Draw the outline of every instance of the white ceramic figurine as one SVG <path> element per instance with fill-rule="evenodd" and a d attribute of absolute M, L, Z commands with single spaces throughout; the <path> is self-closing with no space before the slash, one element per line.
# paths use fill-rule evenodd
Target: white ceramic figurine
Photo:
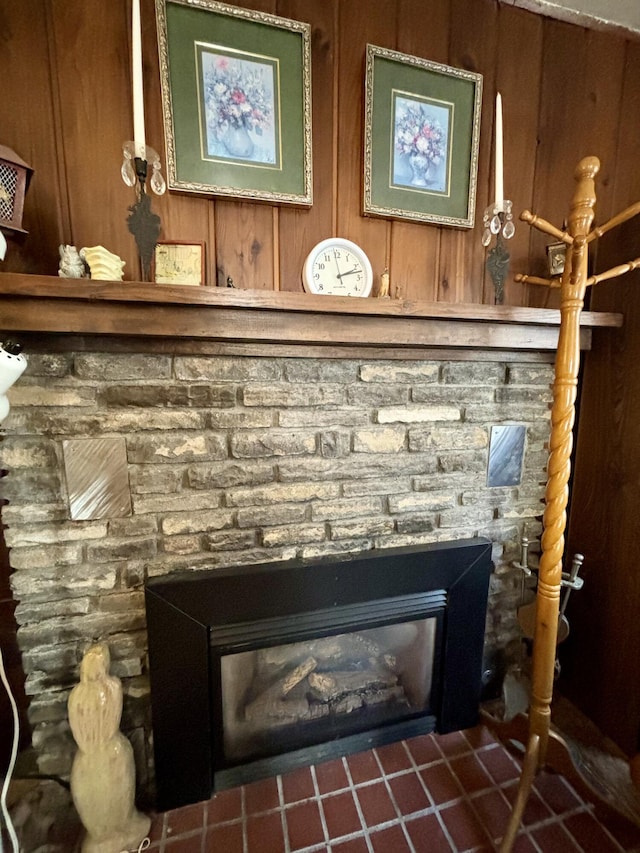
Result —
<path fill-rule="evenodd" d="M 60 244 L 59 249 L 60 261 L 58 273 L 59 277 L 72 278 L 82 278 L 87 276 L 87 269 L 76 248 L 74 245 Z"/>

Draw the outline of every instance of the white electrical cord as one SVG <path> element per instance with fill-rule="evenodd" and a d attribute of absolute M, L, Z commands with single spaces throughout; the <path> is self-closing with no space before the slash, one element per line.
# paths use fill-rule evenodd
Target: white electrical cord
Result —
<path fill-rule="evenodd" d="M 145 850 L 150 846 L 150 839 L 148 837 L 144 838 L 135 852 L 133 853 L 141 853 Z M 129 853 L 129 851 L 121 851 L 121 853 Z"/>
<path fill-rule="evenodd" d="M 14 768 L 17 756 L 19 739 L 19 719 L 17 707 L 6 675 L 1 648 L 0 651 L 0 678 L 8 694 L 12 710 L 13 716 L 14 734 L 10 761 L 4 781 L 0 797 L 1 808 L 12 845 L 14 853 L 19 853 L 19 846 L 17 836 L 7 808 L 6 801 L 9 785 Z M 2 853 L 2 839 L 0 836 L 0 853 Z"/>
<path fill-rule="evenodd" d="M 7 692 L 12 709 L 14 730 L 11 757 L 0 795 L 0 807 L 13 848 L 14 853 L 20 853 L 17 836 L 9 814 L 6 802 L 9 786 L 17 757 L 19 738 L 19 718 L 17 706 L 6 675 L 2 653 L 0 648 L 0 679 Z M 27 360 L 20 352 L 22 348 L 20 345 L 0 342 L 0 422 L 2 422 L 9 412 L 9 404 L 6 393 L 27 367 Z M 0 260 L 4 258 L 6 247 L 6 242 L 0 231 Z M 0 834 L 0 853 L 3 851 L 3 842 Z"/>

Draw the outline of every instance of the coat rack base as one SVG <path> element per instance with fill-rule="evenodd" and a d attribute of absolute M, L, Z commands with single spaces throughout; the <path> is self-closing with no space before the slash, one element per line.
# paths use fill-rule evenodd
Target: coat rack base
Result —
<path fill-rule="evenodd" d="M 594 804 L 595 813 L 600 820 L 608 824 L 624 821 L 640 829 L 640 793 L 631 780 L 628 761 L 597 744 L 584 742 L 574 735 L 569 735 L 562 731 L 552 721 L 544 765 L 545 769 L 561 774 L 585 800 Z M 523 765 L 519 794 L 521 809 L 516 802 L 503 841 L 503 850 L 509 850 L 516 836 L 524 809 L 538 770 L 534 759 L 537 753 L 535 748 L 526 749 L 530 739 L 529 720 L 527 714 L 519 714 L 506 722 L 484 708 L 481 713 L 481 721 L 503 745 L 508 748 Z"/>

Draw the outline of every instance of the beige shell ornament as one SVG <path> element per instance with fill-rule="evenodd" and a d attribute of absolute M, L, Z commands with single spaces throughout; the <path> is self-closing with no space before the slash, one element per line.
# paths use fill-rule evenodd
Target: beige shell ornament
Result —
<path fill-rule="evenodd" d="M 94 247 L 85 247 L 80 250 L 80 257 L 88 264 L 90 271 L 91 279 L 99 280 L 120 281 L 123 279 L 123 272 L 125 264 L 118 256 L 110 252 L 102 246 L 96 246 Z"/>

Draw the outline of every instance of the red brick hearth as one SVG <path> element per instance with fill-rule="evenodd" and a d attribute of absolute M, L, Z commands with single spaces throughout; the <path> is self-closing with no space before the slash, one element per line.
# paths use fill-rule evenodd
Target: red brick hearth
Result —
<path fill-rule="evenodd" d="M 504 831 L 517 786 L 521 766 L 517 756 L 496 741 L 484 726 L 447 735 L 425 735 L 217 793 L 210 800 L 152 816 L 149 853 L 464 853 L 490 853 Z M 515 853 L 639 853 L 640 830 L 619 818 L 598 812 L 594 803 L 581 796 L 565 778 L 545 770 L 537 776 L 514 849 Z M 68 826 L 66 832 L 53 826 L 50 836 L 54 853 L 77 853 L 78 826 Z"/>

